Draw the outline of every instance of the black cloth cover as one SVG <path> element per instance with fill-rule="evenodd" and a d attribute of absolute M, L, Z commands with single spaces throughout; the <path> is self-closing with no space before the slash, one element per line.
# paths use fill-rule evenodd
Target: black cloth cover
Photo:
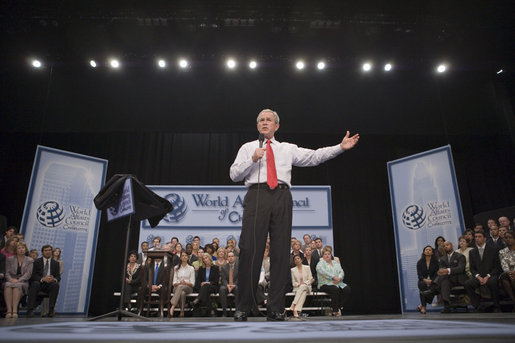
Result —
<path fill-rule="evenodd" d="M 173 210 L 173 207 L 169 201 L 159 196 L 149 189 L 133 175 L 129 174 L 116 174 L 107 182 L 93 200 L 97 209 L 104 210 L 117 205 L 123 192 L 124 185 L 127 178 L 131 178 L 133 192 L 135 212 L 132 217 L 140 221 L 148 219 L 152 228 L 158 225 L 161 220 L 165 215 Z"/>

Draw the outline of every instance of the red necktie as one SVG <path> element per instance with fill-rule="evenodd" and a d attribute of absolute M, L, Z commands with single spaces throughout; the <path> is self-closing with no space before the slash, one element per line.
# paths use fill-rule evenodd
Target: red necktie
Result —
<path fill-rule="evenodd" d="M 270 189 L 274 189 L 278 186 L 277 176 L 273 151 L 271 147 L 271 142 L 269 139 L 267 142 L 266 152 L 267 164 L 267 183 L 270 188 Z"/>

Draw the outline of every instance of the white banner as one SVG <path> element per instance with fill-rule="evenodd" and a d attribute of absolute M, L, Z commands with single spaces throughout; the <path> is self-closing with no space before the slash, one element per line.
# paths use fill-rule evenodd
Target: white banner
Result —
<path fill-rule="evenodd" d="M 458 238 L 464 230 L 464 222 L 450 145 L 393 161 L 387 163 L 390 186 L 391 199 L 396 242 L 402 311 L 414 311 L 420 302 L 416 264 L 421 257 L 423 248 L 428 245 L 433 246 L 436 238 L 442 236 L 453 243 L 456 249 Z"/>
<path fill-rule="evenodd" d="M 181 243 L 191 243 L 194 236 L 199 235 L 202 245 L 209 243 L 215 237 L 220 239 L 221 245 L 225 245 L 228 238 L 235 238 L 239 241 L 243 211 L 242 203 L 247 191 L 247 187 L 241 186 L 148 186 L 153 192 L 166 199 L 174 206 L 174 210 L 165 216 L 158 226 L 152 229 L 146 220 L 141 222 L 140 242 L 147 241 L 151 244 L 154 236 L 160 236 L 163 243 L 169 241 L 173 237 L 177 237 Z M 293 236 L 302 241 L 302 236 L 307 233 L 314 237 L 321 237 L 324 243 L 333 246 L 332 228 L 331 193 L 330 186 L 295 186 L 291 189 L 293 200 Z"/>
<path fill-rule="evenodd" d="M 41 246 L 48 244 L 61 249 L 64 263 L 64 271 L 62 276 L 58 298 L 55 310 L 60 313 L 86 314 L 88 310 L 96 247 L 100 213 L 94 206 L 93 199 L 104 184 L 107 167 L 107 160 L 87 156 L 46 147 L 38 146 L 36 153 L 30 184 L 25 206 L 21 229 L 29 249 L 37 249 L 41 257 Z"/>

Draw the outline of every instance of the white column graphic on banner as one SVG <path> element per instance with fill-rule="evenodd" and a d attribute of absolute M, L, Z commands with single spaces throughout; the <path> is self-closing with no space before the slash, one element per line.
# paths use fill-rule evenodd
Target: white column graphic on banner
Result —
<path fill-rule="evenodd" d="M 243 201 L 247 191 L 247 187 L 241 186 L 147 186 L 153 191 L 160 196 L 168 200 L 174 206 L 174 210 L 165 216 L 158 226 L 152 229 L 147 221 L 142 221 L 140 232 L 140 242 L 147 241 L 152 245 L 153 237 L 158 236 L 162 238 L 162 242 L 170 241 L 171 237 L 177 237 L 181 243 L 191 243 L 195 234 L 201 238 L 201 244 L 211 243 L 212 238 L 216 237 L 220 239 L 221 244 L 225 245 L 228 238 L 235 238 L 239 241 L 243 211 Z M 324 245 L 333 245 L 331 203 L 331 191 L 330 186 L 292 186 L 293 208 L 292 235 L 301 241 L 304 234 L 322 238 Z"/>
<path fill-rule="evenodd" d="M 397 160 L 388 162 L 388 170 L 397 253 L 401 299 L 403 311 L 415 310 L 419 302 L 418 279 L 416 265 L 422 254 L 423 248 L 428 245 L 434 247 L 435 238 L 442 236 L 457 248 L 458 238 L 464 230 L 463 217 L 450 146 L 439 148 Z"/>
<path fill-rule="evenodd" d="M 59 313 L 87 313 L 93 271 L 97 234 L 100 216 L 93 203 L 93 199 L 104 184 L 108 161 L 91 157 L 50 148 L 38 146 L 24 212 L 21 230 L 24 234 L 28 247 L 40 251 L 42 246 L 48 244 L 61 248 L 64 265 L 64 270 L 61 280 L 58 298 L 55 310 Z"/>

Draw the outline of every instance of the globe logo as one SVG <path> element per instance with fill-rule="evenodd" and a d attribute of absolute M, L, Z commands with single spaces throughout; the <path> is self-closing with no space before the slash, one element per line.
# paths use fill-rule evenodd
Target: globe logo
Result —
<path fill-rule="evenodd" d="M 163 220 L 169 223 L 177 223 L 183 219 L 187 211 L 187 207 L 184 198 L 175 193 L 172 193 L 165 196 L 165 199 L 169 201 L 173 205 L 173 210 L 166 215 Z"/>
<path fill-rule="evenodd" d="M 53 201 L 47 201 L 39 206 L 37 210 L 36 216 L 39 223 L 46 227 L 53 228 L 58 226 L 64 220 L 65 216 L 64 209 L 57 202 Z"/>
<path fill-rule="evenodd" d="M 425 223 L 426 217 L 423 208 L 416 205 L 409 205 L 404 211 L 402 215 L 402 221 L 405 227 L 412 230 L 417 230 L 423 227 Z"/>

